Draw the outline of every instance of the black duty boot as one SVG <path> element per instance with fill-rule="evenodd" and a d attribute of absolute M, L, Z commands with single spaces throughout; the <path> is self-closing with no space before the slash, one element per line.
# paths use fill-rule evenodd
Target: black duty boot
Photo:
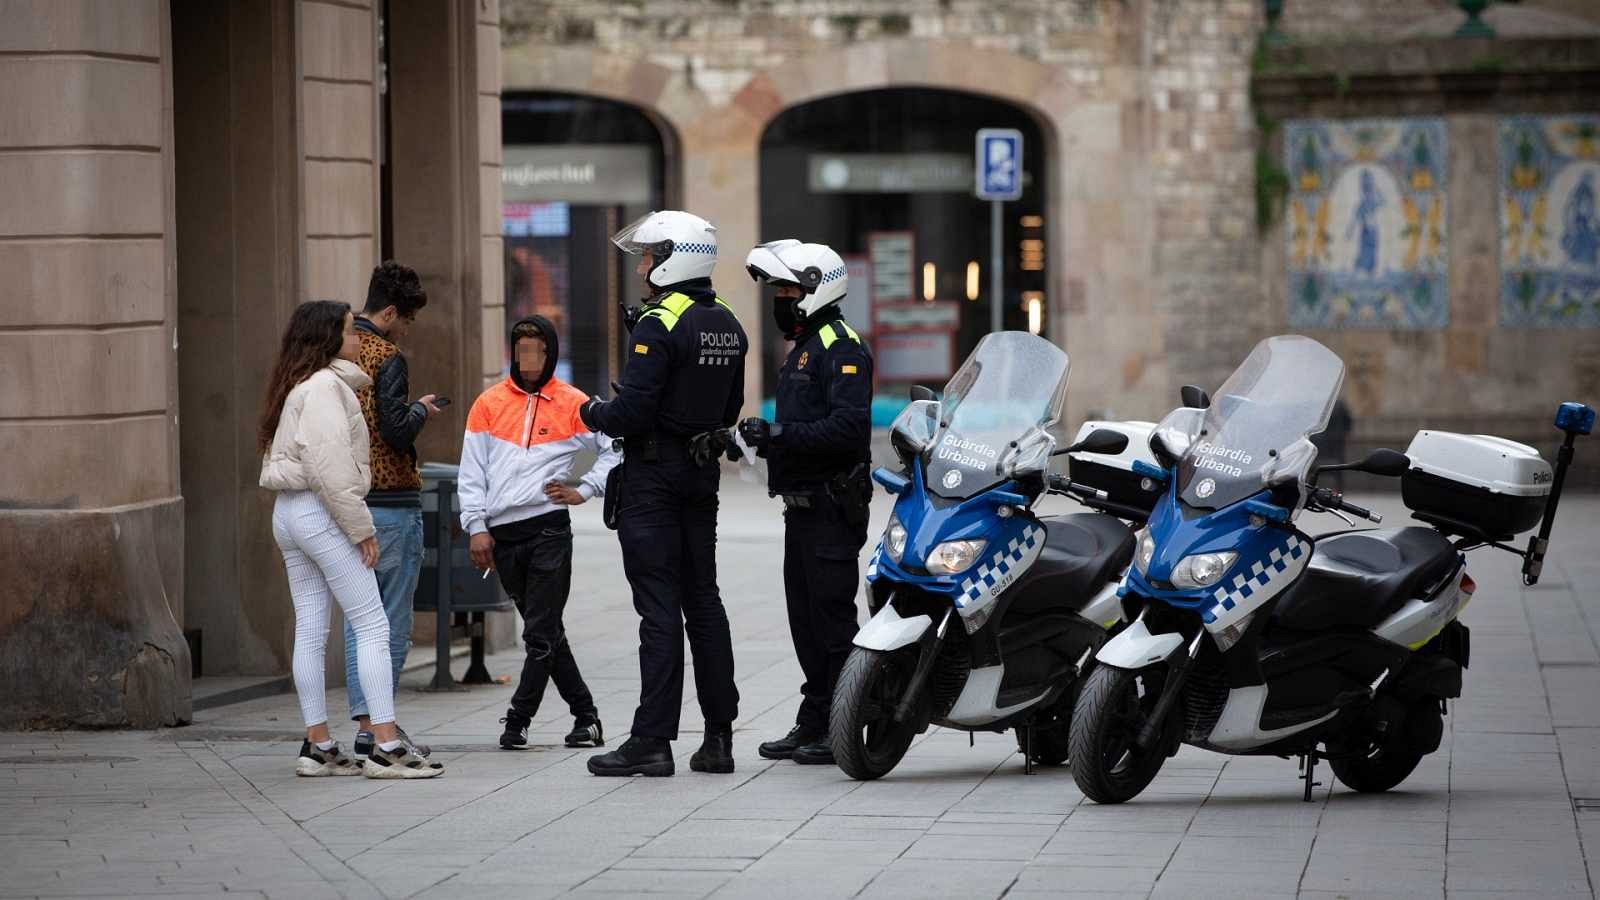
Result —
<path fill-rule="evenodd" d="M 735 772 L 735 765 L 732 753 L 731 725 L 715 726 L 708 725 L 702 746 L 690 757 L 690 770 L 701 772 L 723 774 Z"/>
<path fill-rule="evenodd" d="M 528 732 L 530 724 L 529 720 L 509 715 L 499 720 L 506 726 L 499 740 L 501 749 L 514 750 L 525 748 L 528 744 Z"/>
<path fill-rule="evenodd" d="M 661 738 L 632 736 L 617 750 L 590 757 L 587 762 L 588 771 L 597 776 L 626 776 L 641 775 L 653 777 L 672 776 L 675 771 L 670 742 Z"/>
<path fill-rule="evenodd" d="M 822 735 L 797 723 L 785 737 L 777 740 L 765 742 L 759 745 L 758 752 L 762 758 L 773 760 L 790 759 L 796 748 L 818 740 Z"/>
<path fill-rule="evenodd" d="M 791 757 L 795 763 L 805 765 L 835 765 L 835 759 L 830 740 L 824 736 L 815 741 L 796 748 Z"/>
<path fill-rule="evenodd" d="M 600 720 L 596 717 L 585 717 L 577 720 L 572 731 L 565 738 L 566 747 L 584 747 L 588 746 L 599 747 L 604 746 L 603 730 Z"/>

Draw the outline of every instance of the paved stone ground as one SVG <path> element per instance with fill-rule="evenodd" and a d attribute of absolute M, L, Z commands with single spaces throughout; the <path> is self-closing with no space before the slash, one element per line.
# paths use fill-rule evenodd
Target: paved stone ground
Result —
<path fill-rule="evenodd" d="M 856 783 L 836 771 L 759 760 L 754 747 L 792 722 L 799 672 L 791 656 L 777 569 L 781 551 L 777 511 L 762 494 L 729 478 L 723 518 L 722 582 L 733 622 L 742 705 L 734 776 L 688 773 L 685 759 L 698 743 L 699 713 L 688 700 L 676 778 L 616 780 L 588 776 L 583 753 L 557 748 L 570 720 L 552 690 L 528 752 L 490 750 L 510 688 L 495 685 L 459 694 L 416 693 L 427 672 L 412 675 L 400 699 L 403 724 L 436 746 L 448 776 L 415 784 L 293 777 L 298 708 L 288 695 L 205 711 L 191 728 L 154 733 L 0 734 L 0 896 L 215 894 L 291 897 L 621 896 L 648 893 L 698 897 L 1085 896 L 1174 897 L 1591 897 L 1600 877 L 1600 598 L 1600 497 L 1568 498 L 1545 583 L 1524 591 L 1510 555 L 1479 551 L 1470 566 L 1480 586 L 1466 617 L 1475 638 L 1465 697 L 1452 710 L 1443 746 L 1395 793 L 1363 797 L 1325 783 L 1312 804 L 1300 802 L 1294 762 L 1230 757 L 1184 748 L 1142 798 L 1107 808 L 1083 801 L 1066 768 L 1025 775 L 1011 736 L 929 731 L 888 779 Z M 594 504 L 580 509 L 577 588 L 567 618 L 577 652 L 615 742 L 627 726 L 636 697 L 635 625 L 612 534 L 599 527 Z M 1369 498 L 1395 522 L 1404 517 L 1396 497 Z M 515 673 L 516 657 L 492 657 L 495 673 Z"/>

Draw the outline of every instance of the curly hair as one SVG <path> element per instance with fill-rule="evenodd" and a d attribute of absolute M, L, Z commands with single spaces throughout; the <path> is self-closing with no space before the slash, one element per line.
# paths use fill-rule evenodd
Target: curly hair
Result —
<path fill-rule="evenodd" d="M 327 366 L 338 356 L 344 341 L 345 318 L 351 311 L 349 304 L 330 300 L 306 301 L 296 308 L 284 333 L 279 353 L 267 387 L 265 403 L 257 432 L 258 451 L 266 452 L 272 444 L 288 393 L 314 373 Z"/>
<path fill-rule="evenodd" d="M 389 259 L 373 270 L 363 312 L 370 315 L 378 313 L 390 306 L 394 306 L 402 318 L 411 319 L 427 302 L 427 295 L 414 269 Z"/>

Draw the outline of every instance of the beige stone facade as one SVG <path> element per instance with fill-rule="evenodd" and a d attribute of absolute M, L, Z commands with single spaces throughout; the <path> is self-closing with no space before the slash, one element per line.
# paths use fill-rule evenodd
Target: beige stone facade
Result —
<path fill-rule="evenodd" d="M 1068 418 L 1106 412 L 1125 417 L 1158 417 L 1175 403 L 1179 384 L 1218 385 L 1258 338 L 1288 330 L 1279 224 L 1258 227 L 1259 109 L 1251 102 L 1264 5 L 1254 0 L 1009 0 L 895 0 L 613 4 L 580 0 L 503 0 L 504 89 L 594 94 L 636 105 L 655 117 L 677 149 L 669 163 L 669 201 L 716 221 L 725 246 L 742 247 L 758 238 L 760 154 L 761 133 L 784 111 L 817 98 L 890 87 L 934 87 L 985 95 L 1025 108 L 1045 132 L 1050 192 L 1048 332 L 1074 359 Z M 1548 441 L 1547 407 L 1569 396 L 1594 398 L 1593 363 L 1538 355 L 1541 336 L 1501 334 L 1485 304 L 1493 275 L 1473 268 L 1473 256 L 1495 236 L 1493 201 L 1465 198 L 1453 215 L 1472 219 L 1454 232 L 1452 283 L 1464 286 L 1449 330 L 1423 333 L 1326 332 L 1317 334 L 1347 356 L 1358 441 L 1404 443 L 1425 416 L 1445 427 L 1506 431 L 1524 440 Z M 1427 76 L 1431 58 L 1394 42 L 1451 34 L 1463 15 L 1447 0 L 1370 0 L 1332 5 L 1289 0 L 1280 25 L 1293 42 L 1338 57 L 1341 41 L 1394 47 L 1398 66 L 1410 66 L 1420 93 L 1444 90 Z M 1470 53 L 1515 57 L 1519 41 L 1543 34 L 1579 38 L 1600 26 L 1594 4 L 1534 0 L 1492 12 L 1491 22 L 1507 36 Z M 748 322 L 766 325 L 734 251 L 718 267 L 718 285 Z M 1476 143 L 1450 176 L 1464 194 L 1494 165 Z M 1557 338 L 1563 349 L 1591 340 L 1585 332 Z M 1562 107 L 1576 112 L 1583 102 L 1563 94 Z M 1411 114 L 1398 100 L 1389 115 Z M 749 397 L 761 396 L 752 370 Z"/>
<path fill-rule="evenodd" d="M 487 252 L 484 212 L 499 207 L 499 181 L 482 173 L 498 159 L 498 9 L 493 0 L 393 4 L 387 72 L 381 70 L 379 7 L 365 0 L 6 0 L 0 3 L 0 281 L 8 286 L 0 311 L 0 449 L 0 696 L 0 724 L 167 725 L 188 717 L 190 662 L 184 630 L 202 633 L 206 673 L 280 673 L 288 670 L 294 618 L 268 524 L 271 499 L 257 489 L 256 417 L 279 334 L 296 302 L 316 297 L 363 303 L 369 272 L 386 250 L 420 271 L 433 299 L 415 333 L 414 384 L 465 399 L 479 384 L 482 307 L 499 301 L 499 252 Z M 424 456 L 454 458 L 466 405 L 461 402 L 430 428 Z M 385 101 L 392 148 L 384 159 Z"/>
<path fill-rule="evenodd" d="M 1252 163 L 1254 125 L 1248 104 L 1249 64 L 1262 18 L 1254 0 L 1202 2 L 860 2 L 840 14 L 837 3 L 659 3 L 621 8 L 605 3 L 507 1 L 503 5 L 504 89 L 565 91 L 603 96 L 635 104 L 659 119 L 676 145 L 678 192 L 668 200 L 711 218 L 730 247 L 757 240 L 759 146 L 763 130 L 782 110 L 826 96 L 891 87 L 934 87 L 992 96 L 1023 108 L 1042 126 L 1049 162 L 1050 333 L 1076 360 L 1070 401 L 1077 415 L 1096 408 L 1146 416 L 1170 401 L 1174 383 L 1218 380 L 1250 344 L 1213 311 L 1254 292 Z M 754 308 L 756 293 L 738 268 L 739 251 L 724 254 L 717 284 L 746 322 L 766 323 Z M 759 397 L 760 371 L 751 370 L 748 396 Z"/>

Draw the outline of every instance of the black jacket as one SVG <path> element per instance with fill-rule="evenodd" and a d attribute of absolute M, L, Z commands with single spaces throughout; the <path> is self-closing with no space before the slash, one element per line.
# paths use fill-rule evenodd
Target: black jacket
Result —
<path fill-rule="evenodd" d="M 804 326 L 780 370 L 776 391 L 775 421 L 783 427 L 768 446 L 769 489 L 778 493 L 808 491 L 870 459 L 873 362 L 868 348 L 857 338 L 853 338 L 837 307 L 829 307 Z"/>
<path fill-rule="evenodd" d="M 718 299 L 709 279 L 696 279 L 668 287 L 647 305 L 628 339 L 628 358 L 617 398 L 593 411 L 599 431 L 628 438 L 657 434 L 684 437 L 735 424 L 744 399 L 744 366 L 749 344 L 744 329 L 723 302 Z"/>

